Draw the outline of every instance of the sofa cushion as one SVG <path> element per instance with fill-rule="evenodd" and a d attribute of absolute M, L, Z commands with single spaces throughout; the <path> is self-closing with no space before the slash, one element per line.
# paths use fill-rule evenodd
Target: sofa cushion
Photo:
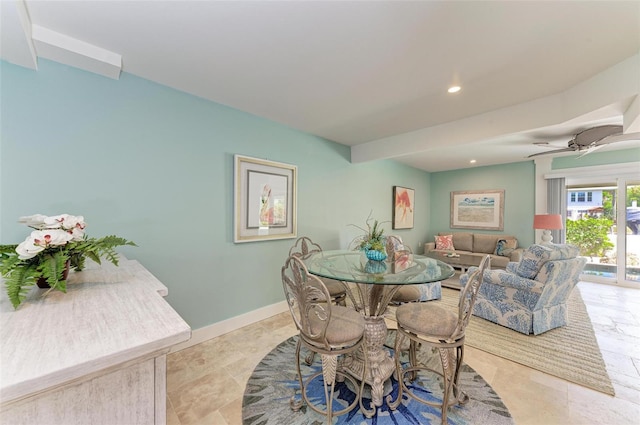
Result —
<path fill-rule="evenodd" d="M 452 234 L 453 238 L 453 244 L 456 250 L 468 251 L 472 251 L 473 247 L 473 233 L 467 232 L 462 232 L 446 233 L 442 232 L 438 235 L 443 235 Z"/>
<path fill-rule="evenodd" d="M 454 244 L 453 241 L 453 236 L 449 234 L 450 235 L 443 235 L 435 236 L 436 249 L 439 250 L 455 250 Z"/>
<path fill-rule="evenodd" d="M 473 253 L 481 253 L 492 254 L 495 252 L 496 244 L 498 239 L 506 239 L 504 235 L 499 235 L 477 234 L 477 233 L 473 235 Z"/>
<path fill-rule="evenodd" d="M 535 244 L 527 248 L 523 254 L 522 258 L 516 270 L 516 274 L 522 277 L 530 279 L 534 279 L 540 270 L 543 264 L 548 261 L 574 258 L 578 256 L 580 250 L 577 246 L 566 244 L 559 244 L 539 245 Z"/>

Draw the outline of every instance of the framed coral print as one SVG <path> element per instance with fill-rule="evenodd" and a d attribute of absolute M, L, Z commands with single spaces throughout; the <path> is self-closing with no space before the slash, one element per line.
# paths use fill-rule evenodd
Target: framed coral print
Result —
<path fill-rule="evenodd" d="M 295 238 L 297 233 L 297 194 L 297 166 L 239 155 L 235 155 L 234 180 L 234 243 L 280 239 Z"/>
<path fill-rule="evenodd" d="M 481 191 L 469 191 L 451 192 L 450 219 L 450 228 L 456 228 L 480 229 L 495 230 L 503 230 L 504 200 L 505 190 L 483 190 Z"/>
<path fill-rule="evenodd" d="M 414 227 L 414 205 L 415 193 L 414 189 L 407 188 L 399 186 L 393 186 L 393 212 L 392 229 L 410 229 Z"/>

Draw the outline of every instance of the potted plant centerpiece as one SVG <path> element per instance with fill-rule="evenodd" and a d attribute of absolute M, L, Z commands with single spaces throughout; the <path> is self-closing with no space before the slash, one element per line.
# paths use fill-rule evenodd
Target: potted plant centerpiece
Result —
<path fill-rule="evenodd" d="M 18 307 L 25 298 L 28 289 L 39 281 L 38 286 L 49 287 L 66 293 L 66 279 L 70 268 L 80 272 L 84 267 L 86 257 L 100 264 L 102 257 L 118 266 L 118 255 L 113 248 L 125 245 L 136 246 L 134 242 L 113 235 L 100 238 L 90 238 L 83 233 L 86 226 L 83 216 L 74 216 L 66 214 L 51 216 L 38 214 L 20 218 L 18 221 L 34 229 L 24 241 L 17 245 L 0 245 L 0 273 L 3 277 L 9 298 L 14 308 Z"/>
<path fill-rule="evenodd" d="M 385 239 L 383 236 L 384 230 L 381 224 L 378 220 L 373 220 L 373 226 L 370 223 L 372 219 L 370 214 L 366 221 L 367 229 L 354 225 L 352 226 L 356 227 L 365 232 L 359 244 L 359 248 L 365 252 L 365 254 L 369 260 L 382 261 L 386 259 L 387 255 L 385 245 Z"/>

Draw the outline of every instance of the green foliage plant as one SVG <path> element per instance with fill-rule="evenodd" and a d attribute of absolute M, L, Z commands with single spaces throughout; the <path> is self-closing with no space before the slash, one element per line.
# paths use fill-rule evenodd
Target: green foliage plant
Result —
<path fill-rule="evenodd" d="M 351 225 L 365 232 L 359 245 L 360 250 L 374 250 L 384 252 L 385 250 L 385 245 L 384 230 L 382 226 L 384 222 L 380 222 L 372 218 L 370 213 L 365 223 L 366 223 L 367 229 L 356 225 Z M 370 224 L 373 219 L 373 225 Z"/>
<path fill-rule="evenodd" d="M 581 255 L 592 257 L 603 257 L 608 249 L 614 248 L 614 244 L 609 240 L 608 235 L 610 229 L 613 224 L 613 220 L 602 217 L 588 217 L 576 220 L 567 220 L 566 224 L 567 228 L 566 232 L 567 242 L 579 246 Z"/>
<path fill-rule="evenodd" d="M 134 242 L 112 235 L 99 238 L 90 238 L 83 233 L 86 226 L 83 216 L 73 216 L 66 214 L 48 217 L 40 214 L 22 217 L 18 221 L 35 230 L 19 245 L 0 245 L 0 273 L 4 279 L 8 296 L 14 308 L 18 308 L 25 298 L 28 291 L 39 278 L 44 278 L 51 288 L 66 292 L 66 283 L 65 272 L 72 268 L 77 271 L 83 270 L 87 257 L 99 264 L 105 259 L 118 266 L 118 255 L 114 248 L 125 245 L 136 246 Z"/>

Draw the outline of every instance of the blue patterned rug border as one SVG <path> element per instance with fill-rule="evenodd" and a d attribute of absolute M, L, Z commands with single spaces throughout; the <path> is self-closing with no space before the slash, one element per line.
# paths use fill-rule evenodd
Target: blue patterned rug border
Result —
<path fill-rule="evenodd" d="M 326 418 L 305 406 L 298 412 L 291 411 L 289 402 L 294 393 L 300 398 L 294 360 L 297 335 L 284 341 L 267 354 L 256 367 L 247 383 L 243 399 L 243 425 L 306 425 L 326 423 Z M 467 405 L 451 407 L 448 414 L 448 423 L 452 425 L 467 425 L 485 423 L 496 425 L 510 425 L 514 423 L 508 410 L 500 398 L 483 378 L 468 366 L 464 365 L 461 373 L 460 384 L 471 399 Z M 334 424 L 372 424 L 376 425 L 399 424 L 441 424 L 441 415 L 439 409 L 424 405 L 405 397 L 403 403 L 396 411 L 392 411 L 384 404 L 378 410 L 376 416 L 368 420 L 357 408 L 344 415 L 334 418 Z M 421 391 L 423 396 L 441 400 L 441 390 L 439 380 L 418 378 L 413 384 L 415 390 Z M 338 406 L 333 407 L 347 406 L 354 397 L 354 393 L 342 382 L 336 389 Z M 319 378 L 313 382 L 309 393 L 313 399 L 323 400 L 322 384 Z M 303 363 L 303 375 L 308 376 L 321 367 L 318 355 L 315 362 L 310 368 Z M 423 350 L 420 354 L 421 360 L 429 362 L 438 361 L 436 357 Z M 397 393 L 397 383 L 393 377 L 391 394 L 395 400 Z M 387 344 L 391 345 L 396 331 L 390 331 Z M 370 399 L 365 398 L 365 406 L 369 406 Z"/>

